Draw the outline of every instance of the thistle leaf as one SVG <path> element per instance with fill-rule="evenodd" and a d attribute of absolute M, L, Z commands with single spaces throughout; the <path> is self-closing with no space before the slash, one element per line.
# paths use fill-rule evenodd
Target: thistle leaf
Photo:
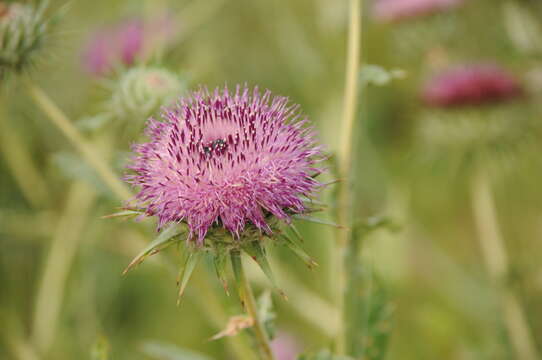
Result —
<path fill-rule="evenodd" d="M 295 254 L 312 270 L 314 267 L 318 266 L 318 264 L 311 256 L 307 254 L 301 246 L 295 242 L 292 238 L 285 234 L 282 234 L 281 237 L 284 241 L 284 245 L 288 247 Z"/>
<path fill-rule="evenodd" d="M 156 253 L 168 246 L 177 241 L 176 237 L 185 233 L 185 230 L 183 226 L 179 224 L 171 224 L 166 228 L 146 247 L 133 259 L 123 272 L 124 276 L 130 269 L 144 261 L 147 257 Z"/>
<path fill-rule="evenodd" d="M 265 249 L 261 246 L 260 241 L 252 241 L 242 248 L 259 266 L 270 281 L 273 286 L 280 295 L 286 299 L 287 298 L 284 292 L 277 286 L 276 281 L 268 261 Z"/>
<path fill-rule="evenodd" d="M 230 257 L 233 271 L 236 282 L 237 291 L 242 304 L 243 308 L 245 308 L 246 298 L 246 294 L 243 285 L 243 276 L 244 276 L 242 268 L 241 255 L 238 250 L 234 250 L 230 252 Z"/>
<path fill-rule="evenodd" d="M 184 265 L 181 267 L 179 275 L 179 289 L 177 302 L 177 306 L 179 306 L 180 302 L 185 290 L 189 280 L 198 262 L 201 257 L 202 253 L 201 251 L 195 251 L 189 253 L 186 260 Z"/>
<path fill-rule="evenodd" d="M 227 256 L 228 254 L 226 249 L 218 249 L 215 255 L 213 260 L 217 276 L 223 287 L 227 295 L 229 296 L 229 290 L 226 273 L 226 267 L 228 258 Z"/>
<path fill-rule="evenodd" d="M 301 214 L 294 214 L 293 217 L 300 220 L 303 220 L 323 225 L 326 225 L 338 228 L 344 228 L 344 227 L 331 221 L 326 220 L 324 219 L 316 218 L 309 216 Z"/>
<path fill-rule="evenodd" d="M 125 209 L 115 213 L 111 214 L 102 216 L 101 219 L 122 218 L 130 218 L 138 216 L 144 213 L 142 210 Z"/>

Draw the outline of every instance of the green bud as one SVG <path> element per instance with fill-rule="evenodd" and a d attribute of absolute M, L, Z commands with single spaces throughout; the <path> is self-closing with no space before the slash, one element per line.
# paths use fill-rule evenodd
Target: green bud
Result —
<path fill-rule="evenodd" d="M 179 76 L 174 73 L 158 67 L 138 67 L 127 70 L 120 78 L 113 88 L 111 107 L 112 112 L 118 117 L 123 119 L 132 118 L 146 119 L 158 110 L 161 106 L 166 105 L 171 102 L 181 94 L 184 89 L 184 85 Z"/>
<path fill-rule="evenodd" d="M 21 71 L 27 65 L 32 62 L 32 59 L 37 50 L 41 47 L 47 27 L 47 23 L 44 19 L 45 1 L 43 1 L 40 6 L 36 7 L 30 5 L 18 3 L 10 3 L 0 2 L 0 77 L 10 71 Z"/>

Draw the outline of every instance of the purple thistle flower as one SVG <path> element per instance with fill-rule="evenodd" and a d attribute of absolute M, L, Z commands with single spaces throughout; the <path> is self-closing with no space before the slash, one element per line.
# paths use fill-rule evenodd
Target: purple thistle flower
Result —
<path fill-rule="evenodd" d="M 425 103 L 431 106 L 442 107 L 454 107 L 468 105 L 477 105 L 494 102 L 501 102 L 517 98 L 523 94 L 523 90 L 516 78 L 499 67 L 491 64 L 477 64 L 473 65 L 465 65 L 450 69 L 429 80 L 422 92 L 422 97 Z"/>
<path fill-rule="evenodd" d="M 156 18 L 145 25 L 141 19 L 130 19 L 118 24 L 101 29 L 92 35 L 83 53 L 83 65 L 87 72 L 94 75 L 99 76 L 106 74 L 116 66 L 119 65 L 131 66 L 139 59 L 149 56 L 148 52 L 153 50 L 157 44 L 169 44 L 173 39 L 177 27 L 171 16 L 165 15 Z"/>
<path fill-rule="evenodd" d="M 195 235 L 201 245 L 211 226 L 223 227 L 239 239 L 248 222 L 269 235 L 272 231 L 269 220 L 273 216 L 288 223 L 292 214 L 305 212 L 303 197 L 309 197 L 321 186 L 313 177 L 323 171 L 314 165 L 323 158 L 321 147 L 316 144 L 312 128 L 307 126 L 309 121 L 299 113 L 298 105 L 291 105 L 285 97 L 274 97 L 269 90 L 261 94 L 257 88 L 251 91 L 248 87 L 237 86 L 235 94 L 231 94 L 226 87 L 222 90 L 216 89 L 212 94 L 204 87 L 179 101 L 175 108 L 163 108 L 162 121 L 150 118 L 145 131 L 151 141 L 134 146 L 133 150 L 136 154 L 130 167 L 136 174 L 127 176 L 127 181 L 140 189 L 136 197 L 137 206 L 144 208 L 148 216 L 157 216 L 159 229 L 169 222 L 186 222 L 190 230 L 190 238 Z"/>
<path fill-rule="evenodd" d="M 376 19 L 383 22 L 395 22 L 410 18 L 425 16 L 440 12 L 449 10 L 463 3 L 464 0 L 376 0 L 373 7 L 373 14 Z"/>
<path fill-rule="evenodd" d="M 129 20 L 118 25 L 105 28 L 100 30 L 94 34 L 87 45 L 83 55 L 84 68 L 91 74 L 99 76 L 103 75 L 110 71 L 117 64 L 132 65 L 143 48 L 143 23 L 139 20 Z"/>

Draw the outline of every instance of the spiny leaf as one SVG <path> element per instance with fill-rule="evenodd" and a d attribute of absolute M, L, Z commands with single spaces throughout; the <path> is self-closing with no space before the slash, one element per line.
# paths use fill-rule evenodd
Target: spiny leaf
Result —
<path fill-rule="evenodd" d="M 187 257 L 186 261 L 180 273 L 179 281 L 179 289 L 177 302 L 177 306 L 179 306 L 182 297 L 186 288 L 188 282 L 198 262 L 201 257 L 202 253 L 201 251 L 195 251 L 189 253 Z"/>
<path fill-rule="evenodd" d="M 283 291 L 279 289 L 276 283 L 275 278 L 272 271 L 268 261 L 267 256 L 263 247 L 261 246 L 260 241 L 252 241 L 247 244 L 243 249 L 260 267 L 264 273 L 268 278 L 271 282 L 273 286 L 282 297 L 287 298 Z"/>
<path fill-rule="evenodd" d="M 234 250 L 230 252 L 230 257 L 233 271 L 236 282 L 237 291 L 244 309 L 246 302 L 246 295 L 243 284 L 243 278 L 244 274 L 243 273 L 241 255 L 238 250 Z"/>
<path fill-rule="evenodd" d="M 295 254 L 311 269 L 312 269 L 317 266 L 318 266 L 317 262 L 309 255 L 294 241 L 287 235 L 282 233 L 281 237 L 284 241 L 285 246 L 286 246 Z"/>
<path fill-rule="evenodd" d="M 144 213 L 144 212 L 140 210 L 124 209 L 124 210 L 111 214 L 102 216 L 101 218 L 103 219 L 120 218 L 128 218 L 135 217 Z"/>
<path fill-rule="evenodd" d="M 183 234 L 185 230 L 182 225 L 178 224 L 171 224 L 159 234 L 157 238 L 154 240 L 139 253 L 130 263 L 123 272 L 123 275 L 127 273 L 130 269 L 144 261 L 149 255 L 153 255 L 177 240 L 175 238 L 179 235 Z"/>
<path fill-rule="evenodd" d="M 294 234 L 299 240 L 302 243 L 304 243 L 304 240 L 296 226 L 292 223 L 290 224 L 290 228 Z"/>
<path fill-rule="evenodd" d="M 226 271 L 227 259 L 228 261 L 227 254 L 228 256 L 227 250 L 218 249 L 215 255 L 213 260 L 216 272 L 219 279 L 227 295 L 229 296 L 229 292 L 227 280 Z"/>
<path fill-rule="evenodd" d="M 344 227 L 340 225 L 330 221 L 324 219 L 316 218 L 301 214 L 294 214 L 293 217 L 300 220 L 303 220 L 319 224 L 326 225 L 338 228 L 344 228 Z"/>

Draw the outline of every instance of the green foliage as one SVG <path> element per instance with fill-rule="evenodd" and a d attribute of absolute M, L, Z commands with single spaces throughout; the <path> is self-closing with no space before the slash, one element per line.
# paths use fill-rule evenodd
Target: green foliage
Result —
<path fill-rule="evenodd" d="M 142 348 L 142 352 L 154 360 L 212 360 L 212 358 L 203 354 L 197 353 L 197 352 L 185 349 L 172 344 L 154 341 L 148 341 L 143 344 Z"/>
<path fill-rule="evenodd" d="M 360 76 L 360 82 L 362 86 L 374 85 L 377 86 L 384 86 L 390 84 L 394 80 L 400 80 L 406 78 L 406 71 L 399 69 L 395 69 L 387 70 L 380 66 L 376 65 L 366 64 L 361 68 L 359 78 Z"/>
<path fill-rule="evenodd" d="M 307 355 L 301 355 L 296 359 L 299 360 L 353 360 L 355 359 L 347 356 L 343 356 L 333 355 L 329 350 L 325 349 L 318 352 L 318 353 Z"/>
<path fill-rule="evenodd" d="M 386 354 L 391 333 L 391 323 L 392 307 L 386 291 L 377 277 L 369 267 L 363 263 L 361 256 L 363 241 L 373 232 L 382 229 L 395 231 L 398 227 L 388 217 L 373 217 L 355 225 L 352 232 L 345 264 L 347 271 L 346 312 L 345 316 L 347 339 L 347 353 L 357 358 L 369 360 L 383 360 Z"/>
<path fill-rule="evenodd" d="M 92 346 L 90 359 L 93 360 L 110 360 L 110 345 L 106 337 L 102 336 L 101 336 L 97 338 L 97 339 L 93 346 Z"/>
<path fill-rule="evenodd" d="M 258 316 L 263 325 L 268 336 L 271 340 L 275 338 L 276 332 L 276 327 L 275 322 L 277 315 L 273 307 L 273 303 L 270 291 L 264 291 L 257 300 L 258 304 Z"/>
<path fill-rule="evenodd" d="M 169 246 L 182 240 L 178 237 L 181 237 L 186 234 L 186 229 L 185 225 L 179 224 L 169 224 L 165 229 L 163 229 L 157 237 L 140 252 L 130 263 L 123 272 L 124 275 L 131 269 L 141 263 L 148 257 L 155 254 Z"/>

